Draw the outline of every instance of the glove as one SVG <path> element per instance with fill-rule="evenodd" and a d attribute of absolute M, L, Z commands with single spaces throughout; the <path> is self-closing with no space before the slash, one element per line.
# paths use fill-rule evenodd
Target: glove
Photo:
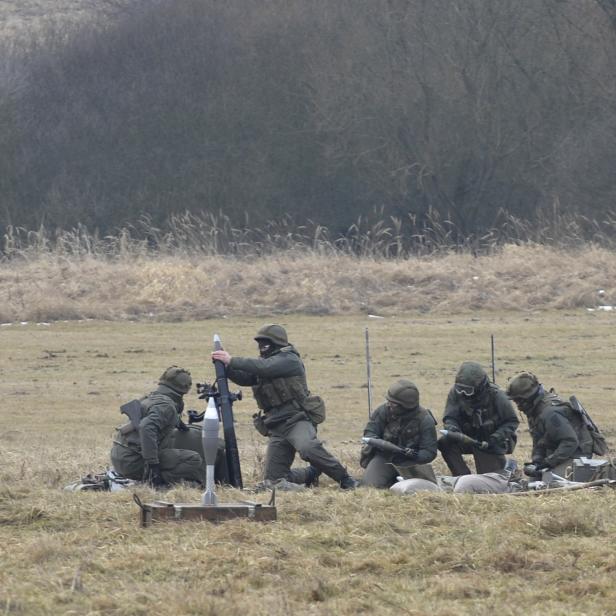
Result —
<path fill-rule="evenodd" d="M 177 428 L 180 432 L 186 432 L 190 429 L 189 428 L 179 417 L 178 421 Z"/>
<path fill-rule="evenodd" d="M 541 479 L 543 472 L 547 471 L 550 467 L 545 464 L 537 463 L 525 463 L 523 469 L 525 475 L 532 478 L 536 478 Z"/>
<path fill-rule="evenodd" d="M 265 436 L 269 436 L 269 431 L 265 423 L 265 419 L 261 412 L 253 414 L 253 424 L 255 428 L 261 435 Z"/>
<path fill-rule="evenodd" d="M 146 481 L 151 488 L 157 489 L 163 487 L 167 485 L 162 477 L 160 469 L 160 464 L 146 464 Z"/>
<path fill-rule="evenodd" d="M 187 411 L 188 419 L 188 423 L 191 424 L 199 422 L 203 420 L 205 412 L 200 413 L 196 410 L 192 409 Z"/>
<path fill-rule="evenodd" d="M 411 460 L 416 458 L 417 456 L 417 452 L 415 449 L 411 448 L 406 448 L 404 451 L 404 455 Z"/>
<path fill-rule="evenodd" d="M 488 446 L 487 448 L 491 450 L 495 450 L 499 452 L 504 449 L 503 445 L 503 441 L 502 436 L 496 433 L 492 433 L 489 437 L 487 442 Z"/>

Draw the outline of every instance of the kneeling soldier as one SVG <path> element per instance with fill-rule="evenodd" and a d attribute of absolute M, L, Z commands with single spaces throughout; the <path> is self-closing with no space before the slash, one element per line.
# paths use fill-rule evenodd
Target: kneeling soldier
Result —
<path fill-rule="evenodd" d="M 524 465 L 524 472 L 530 477 L 541 479 L 543 471 L 551 470 L 556 474 L 565 477 L 566 470 L 574 458 L 591 457 L 593 452 L 593 438 L 581 415 L 554 393 L 546 392 L 535 375 L 529 372 L 522 372 L 511 380 L 507 393 L 527 418 L 533 442 L 531 462 Z"/>
<path fill-rule="evenodd" d="M 341 489 L 354 489 L 357 483 L 337 459 L 325 449 L 322 443 L 317 437 L 316 424 L 324 420 L 324 405 L 320 397 L 311 395 L 307 386 L 304 365 L 297 350 L 289 343 L 285 329 L 281 325 L 271 324 L 260 329 L 255 338 L 259 348 L 260 358 L 233 357 L 224 350 L 214 351 L 212 358 L 223 362 L 227 368 L 227 377 L 238 385 L 251 385 L 258 406 L 261 411 L 255 418 L 255 427 L 265 436 L 269 437 L 265 465 L 265 480 L 275 481 L 283 479 L 292 483 L 312 485 L 320 473 L 324 473 L 339 483 Z M 305 469 L 290 469 L 296 453 L 311 465 Z"/>
<path fill-rule="evenodd" d="M 469 361 L 462 363 L 456 376 L 456 380 L 448 395 L 443 418 L 444 427 L 450 434 L 439 439 L 438 446 L 453 476 L 469 475 L 471 471 L 463 458 L 463 454 L 473 454 L 477 473 L 501 472 L 505 466 L 506 462 L 505 454 L 512 453 L 516 443 L 516 431 L 519 420 L 507 395 L 494 384 L 490 383 L 486 373 L 479 363 Z M 456 433 L 462 433 L 475 443 L 467 444 L 463 438 L 456 438 Z"/>
<path fill-rule="evenodd" d="M 430 462 L 435 459 L 437 452 L 436 422 L 430 411 L 419 405 L 419 392 L 414 383 L 405 379 L 400 379 L 389 387 L 386 396 L 386 402 L 376 409 L 364 429 L 364 438 L 367 443 L 362 450 L 360 465 L 366 469 L 360 484 L 380 488 L 390 488 L 395 482 L 398 475 L 414 480 L 414 488 L 432 489 L 432 485 L 436 485 L 436 478 Z M 406 492 L 413 491 L 406 488 Z"/>
<path fill-rule="evenodd" d="M 123 426 L 118 430 L 110 455 L 112 464 L 115 470 L 127 478 L 146 481 L 155 488 L 185 480 L 203 483 L 204 477 L 204 464 L 200 455 L 194 451 L 172 447 L 177 427 L 181 424 L 180 416 L 184 406 L 183 397 L 191 388 L 192 380 L 189 372 L 176 366 L 171 366 L 160 376 L 158 389 L 139 400 L 139 407 L 140 418 L 138 428 L 125 430 Z"/>

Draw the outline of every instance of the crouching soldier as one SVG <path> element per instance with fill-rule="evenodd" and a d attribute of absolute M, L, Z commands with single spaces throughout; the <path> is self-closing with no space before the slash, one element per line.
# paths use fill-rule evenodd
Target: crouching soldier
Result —
<path fill-rule="evenodd" d="M 147 481 L 152 487 L 157 488 L 184 480 L 199 482 L 203 483 L 205 468 L 201 456 L 195 451 L 174 447 L 173 442 L 183 408 L 183 396 L 191 389 L 192 381 L 189 371 L 172 365 L 161 376 L 156 390 L 139 400 L 136 420 L 118 429 L 110 455 L 113 469 L 127 478 Z"/>
<path fill-rule="evenodd" d="M 443 418 L 443 425 L 448 434 L 439 439 L 438 446 L 453 476 L 469 475 L 471 471 L 463 458 L 463 454 L 473 454 L 476 470 L 479 474 L 502 471 L 506 463 L 505 454 L 512 453 L 516 443 L 516 431 L 519 424 L 519 420 L 507 395 L 494 384 L 490 383 L 486 373 L 479 363 L 469 361 L 462 363 L 458 371 L 454 385 L 449 392 Z"/>
<path fill-rule="evenodd" d="M 397 492 L 408 493 L 420 490 L 437 490 L 436 478 L 430 462 L 435 459 L 437 452 L 436 422 L 430 411 L 419 405 L 419 391 L 415 384 L 405 379 L 400 379 L 390 386 L 386 394 L 386 402 L 376 409 L 364 429 L 364 445 L 362 449 L 360 463 L 365 472 L 361 481 L 361 485 L 379 488 L 389 488 L 393 486 Z M 396 478 L 400 475 L 406 480 L 396 484 Z"/>
<path fill-rule="evenodd" d="M 265 463 L 265 481 L 275 481 L 283 480 L 296 484 L 313 485 L 320 473 L 324 473 L 339 483 L 341 489 L 354 489 L 357 483 L 348 473 L 344 466 L 326 449 L 317 437 L 316 425 L 324 420 L 324 405 L 320 397 L 311 395 L 307 386 L 304 365 L 297 350 L 288 340 L 286 331 L 281 325 L 271 324 L 260 329 L 255 337 L 259 350 L 259 358 L 233 357 L 224 350 L 215 351 L 212 355 L 213 359 L 222 361 L 225 365 L 228 378 L 239 385 L 251 385 L 260 412 L 255 418 L 255 427 L 265 436 L 269 437 Z M 291 469 L 296 452 L 311 465 L 303 469 Z"/>
<path fill-rule="evenodd" d="M 529 372 L 522 372 L 511 380 L 507 393 L 527 419 L 533 442 L 531 461 L 523 466 L 525 474 L 534 479 L 541 479 L 543 472 L 550 470 L 563 478 L 574 458 L 584 457 L 591 458 L 593 451 L 593 438 L 580 413 L 572 408 L 571 404 L 563 400 L 554 393 L 546 392 L 536 376 Z"/>

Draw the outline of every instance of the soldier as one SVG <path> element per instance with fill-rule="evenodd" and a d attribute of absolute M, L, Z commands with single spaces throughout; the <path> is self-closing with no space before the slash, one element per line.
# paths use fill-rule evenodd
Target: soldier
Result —
<path fill-rule="evenodd" d="M 452 474 L 456 476 L 467 475 L 471 472 L 463 458 L 463 454 L 473 454 L 477 473 L 501 472 L 506 463 L 505 454 L 512 453 L 516 443 L 516 431 L 519 421 L 511 403 L 504 392 L 490 382 L 485 371 L 478 363 L 469 361 L 462 363 L 456 376 L 456 380 L 448 395 L 443 420 L 444 427 L 448 432 L 459 433 L 478 441 L 477 446 L 459 442 L 455 433 L 439 438 L 438 447 Z"/>
<path fill-rule="evenodd" d="M 524 473 L 530 477 L 541 479 L 543 471 L 550 470 L 565 478 L 566 469 L 574 458 L 591 457 L 593 452 L 593 439 L 580 414 L 574 410 L 569 403 L 562 400 L 554 393 L 546 392 L 536 376 L 529 372 L 522 372 L 511 380 L 506 394 L 514 401 L 519 409 L 527 418 L 533 442 L 531 462 L 524 465 Z"/>
<path fill-rule="evenodd" d="M 271 324 L 261 328 L 255 337 L 259 350 L 260 357 L 256 359 L 232 356 L 224 350 L 215 351 L 212 355 L 213 359 L 222 361 L 226 365 L 228 378 L 240 385 L 250 385 L 259 408 L 262 412 L 255 416 L 255 427 L 269 438 L 265 464 L 265 480 L 275 481 L 283 479 L 294 484 L 312 485 L 322 471 L 339 483 L 342 489 L 354 489 L 357 484 L 340 462 L 327 451 L 317 437 L 316 424 L 324 419 L 324 406 L 319 396 L 311 396 L 307 386 L 304 365 L 297 350 L 289 343 L 285 329 L 279 325 Z M 296 452 L 311 465 L 304 469 L 291 469 Z"/>
<path fill-rule="evenodd" d="M 364 437 L 381 440 L 399 447 L 403 452 L 386 451 L 376 443 L 363 445 L 360 463 L 365 472 L 360 484 L 379 488 L 388 488 L 395 484 L 397 475 L 405 476 L 405 493 L 420 489 L 437 490 L 436 478 L 430 462 L 434 460 L 437 454 L 436 422 L 430 411 L 419 405 L 419 391 L 415 384 L 405 379 L 400 379 L 390 386 L 386 394 L 386 402 L 376 409 L 364 429 Z"/>
<path fill-rule="evenodd" d="M 126 431 L 119 429 L 110 454 L 112 465 L 117 472 L 130 479 L 145 480 L 155 489 L 184 480 L 203 482 L 205 469 L 203 460 L 197 452 L 185 449 L 174 448 L 173 443 L 178 426 L 182 424 L 180 418 L 183 408 L 183 396 L 190 390 L 192 383 L 190 372 L 176 366 L 171 366 L 161 375 L 157 389 L 140 400 L 141 412 L 141 419 L 138 430 Z"/>

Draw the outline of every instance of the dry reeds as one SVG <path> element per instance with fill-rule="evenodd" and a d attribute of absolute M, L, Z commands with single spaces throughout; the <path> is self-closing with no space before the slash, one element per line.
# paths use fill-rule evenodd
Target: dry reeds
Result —
<path fill-rule="evenodd" d="M 9 237 L 5 259 L 0 263 L 0 322 L 65 320 L 82 318 L 183 320 L 228 316 L 301 313 L 318 315 L 331 314 L 373 313 L 389 315 L 405 312 L 465 312 L 479 309 L 498 310 L 522 310 L 595 307 L 616 302 L 616 252 L 594 244 L 571 247 L 509 243 L 479 255 L 469 250 L 440 250 L 428 255 L 410 255 L 387 259 L 377 255 L 390 250 L 379 246 L 377 238 L 369 250 L 365 244 L 357 256 L 349 249 L 315 241 L 313 248 L 296 246 L 294 236 L 280 234 L 260 243 L 250 244 L 253 254 L 247 254 L 249 244 L 239 240 L 229 256 L 216 236 L 197 249 L 197 237 L 205 243 L 204 234 L 178 242 L 179 235 L 156 235 L 152 229 L 150 238 L 135 240 L 126 231 L 113 238 L 99 238 L 79 229 L 56 237 L 52 243 L 44 232 Z M 244 255 L 237 254 L 241 246 L 246 246 Z"/>

